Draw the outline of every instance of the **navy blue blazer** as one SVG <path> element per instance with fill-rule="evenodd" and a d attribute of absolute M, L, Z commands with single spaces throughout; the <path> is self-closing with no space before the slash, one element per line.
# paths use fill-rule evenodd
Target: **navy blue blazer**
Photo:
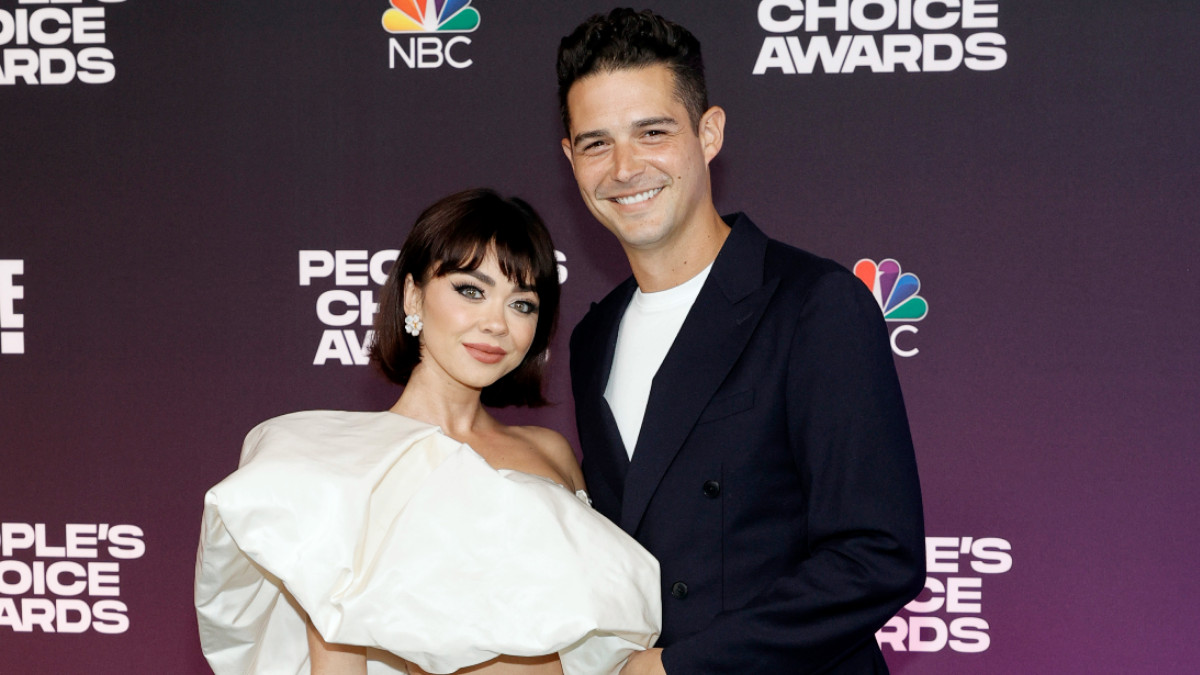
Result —
<path fill-rule="evenodd" d="M 570 336 L 570 362 L 585 478 L 596 508 L 621 526 L 659 559 L 662 571 L 664 664 L 669 675 L 888 672 L 873 633 L 921 589 L 924 581 L 923 519 L 917 470 L 905 411 L 881 310 L 863 283 L 837 264 L 767 238 L 746 216 L 725 216 L 732 229 L 698 297 L 655 378 L 633 458 L 630 462 L 604 395 L 621 318 L 637 285 L 632 277 L 592 307 Z"/>

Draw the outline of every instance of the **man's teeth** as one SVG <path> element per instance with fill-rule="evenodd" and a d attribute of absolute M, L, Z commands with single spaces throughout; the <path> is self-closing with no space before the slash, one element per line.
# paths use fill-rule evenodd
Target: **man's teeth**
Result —
<path fill-rule="evenodd" d="M 618 203 L 624 205 L 630 205 L 646 201 L 659 193 L 663 188 L 655 188 L 630 196 L 613 198 Z"/>

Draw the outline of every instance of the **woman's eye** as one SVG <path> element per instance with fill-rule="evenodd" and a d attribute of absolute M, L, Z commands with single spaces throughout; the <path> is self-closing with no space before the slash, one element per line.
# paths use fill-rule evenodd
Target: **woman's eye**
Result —
<path fill-rule="evenodd" d="M 522 314 L 532 314 L 538 312 L 538 306 L 533 302 L 522 300 L 513 302 L 510 306 L 512 307 Z"/>
<path fill-rule="evenodd" d="M 455 291 L 467 298 L 472 299 L 480 299 L 484 298 L 482 290 L 475 286 L 468 284 L 459 284 L 454 286 Z"/>

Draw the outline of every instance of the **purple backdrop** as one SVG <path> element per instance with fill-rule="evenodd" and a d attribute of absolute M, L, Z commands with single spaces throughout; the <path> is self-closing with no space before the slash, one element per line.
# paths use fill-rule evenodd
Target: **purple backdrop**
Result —
<path fill-rule="evenodd" d="M 629 273 L 619 248 L 585 211 L 560 149 L 552 60 L 559 37 L 605 2 L 472 0 L 480 22 L 473 31 L 390 34 L 380 25 L 389 0 L 198 3 L 164 0 L 0 0 L 0 658 L 3 673 L 204 673 L 190 596 L 202 494 L 235 467 L 242 435 L 263 418 L 304 408 L 380 409 L 399 394 L 352 355 L 367 333 L 358 311 L 372 300 L 371 257 L 381 266 L 423 206 L 461 187 L 485 185 L 529 199 L 549 222 L 568 273 L 548 410 L 503 412 L 574 435 L 565 361 L 567 333 L 590 303 Z M 863 258 L 914 276 L 928 313 L 890 321 L 922 471 L 931 567 L 928 589 L 879 634 L 887 658 L 897 673 L 1188 672 L 1200 656 L 1192 634 L 1200 621 L 1196 529 L 1200 395 L 1200 292 L 1194 259 L 1200 249 L 1200 55 L 1197 12 L 1185 2 L 823 1 L 807 14 L 791 1 L 700 3 L 673 0 L 654 8 L 691 28 L 705 44 L 711 100 L 728 111 L 727 142 L 713 169 L 718 207 L 746 211 L 768 234 L 852 266 Z"/>

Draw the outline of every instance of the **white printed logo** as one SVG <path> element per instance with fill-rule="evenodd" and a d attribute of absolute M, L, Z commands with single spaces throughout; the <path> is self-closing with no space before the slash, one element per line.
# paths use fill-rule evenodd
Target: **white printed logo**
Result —
<path fill-rule="evenodd" d="M 86 0 L 18 0 L 19 7 L 12 10 L 0 9 L 0 85 L 62 85 L 77 81 L 89 84 L 103 84 L 113 81 L 116 72 L 113 52 L 103 45 L 106 41 L 106 4 L 120 3 L 125 0 L 91 0 L 96 6 L 81 6 Z M 69 8 L 52 5 L 74 5 Z"/>
<path fill-rule="evenodd" d="M 864 68 L 876 73 L 913 72 L 948 72 L 964 66 L 971 70 L 988 71 L 1002 69 L 1007 61 L 1005 36 L 990 30 L 998 27 L 998 0 L 761 0 L 756 11 L 761 29 L 773 34 L 765 37 L 752 73 L 759 76 L 774 71 L 789 75 L 814 74 L 819 69 L 827 74 L 851 73 Z"/>
<path fill-rule="evenodd" d="M 302 287 L 312 285 L 314 280 L 332 280 L 335 287 L 324 291 L 318 296 L 315 307 L 318 320 L 326 327 L 318 343 L 313 365 L 323 365 L 332 360 L 344 365 L 366 365 L 370 362 L 367 352 L 373 338 L 372 324 L 377 307 L 374 288 L 364 288 L 373 282 L 377 288 L 385 283 L 392 263 L 398 258 L 399 250 L 385 249 L 372 254 L 365 250 L 300 250 L 299 255 L 299 283 Z"/>
<path fill-rule="evenodd" d="M 24 299 L 24 286 L 17 284 L 16 277 L 24 275 L 24 260 L 0 260 L 0 354 L 25 354 L 24 325 L 24 315 L 17 311 L 15 300 Z"/>
<path fill-rule="evenodd" d="M 1 523 L 0 528 L 0 631 L 31 632 L 36 628 L 43 633 L 83 633 L 89 630 L 104 634 L 121 634 L 128 630 L 130 623 L 127 606 L 120 598 L 121 561 L 141 558 L 146 550 L 142 528 L 127 524 L 65 524 L 59 545 L 52 544 L 45 523 Z"/>
<path fill-rule="evenodd" d="M 878 643 L 899 652 L 938 652 L 948 647 L 953 651 L 963 653 L 979 653 L 987 650 L 991 645 L 990 625 L 983 615 L 983 581 L 986 576 L 1004 574 L 1012 569 L 1011 543 L 1002 538 L 943 537 L 926 537 L 927 576 L 924 590 L 876 633 Z"/>

